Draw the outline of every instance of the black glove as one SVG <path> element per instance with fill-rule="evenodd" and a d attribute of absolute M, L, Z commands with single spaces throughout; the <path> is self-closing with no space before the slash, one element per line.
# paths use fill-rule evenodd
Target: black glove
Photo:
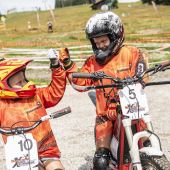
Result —
<path fill-rule="evenodd" d="M 59 52 L 59 57 L 62 64 L 63 62 L 63 65 L 65 69 L 66 70 L 70 68 L 73 64 L 73 62 L 70 57 L 69 50 L 66 48 L 61 48 Z"/>

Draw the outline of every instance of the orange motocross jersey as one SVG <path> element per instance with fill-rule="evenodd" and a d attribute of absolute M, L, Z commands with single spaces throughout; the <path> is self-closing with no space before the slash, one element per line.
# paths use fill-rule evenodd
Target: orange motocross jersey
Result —
<path fill-rule="evenodd" d="M 31 98 L 21 99 L 1 99 L 0 102 L 0 126 L 2 127 L 29 126 L 33 124 L 31 121 L 39 120 L 41 117 L 47 114 L 46 109 L 47 108 L 54 106 L 60 101 L 64 93 L 66 85 L 66 78 L 65 71 L 60 67 L 61 68 L 52 69 L 52 80 L 49 86 L 47 87 L 41 88 L 37 88 L 35 96 Z M 37 141 L 38 147 L 39 156 L 40 158 L 51 157 L 60 157 L 60 153 L 51 128 L 50 125 L 49 121 L 46 121 L 42 123 L 37 127 L 31 131 L 35 140 Z M 3 137 L 4 143 L 6 143 L 7 139 L 6 135 L 1 136 Z"/>
<path fill-rule="evenodd" d="M 135 47 L 125 46 L 123 46 L 120 50 L 118 54 L 111 59 L 108 63 L 102 66 L 98 64 L 95 60 L 95 56 L 92 56 L 88 58 L 83 66 L 80 71 L 81 72 L 91 73 L 100 71 L 104 71 L 107 74 L 114 77 L 123 79 L 127 77 L 131 77 L 138 73 L 143 72 L 146 68 L 146 59 L 147 59 L 143 52 L 142 54 L 139 49 Z M 102 116 L 107 114 L 107 116 L 109 112 L 114 112 L 110 114 L 113 114 L 115 117 L 116 107 L 115 103 L 111 102 L 112 98 L 113 100 L 116 94 L 116 90 L 111 90 L 111 88 L 106 88 L 108 89 L 97 89 L 96 92 L 96 110 L 97 116 Z M 101 81 L 94 81 L 90 79 L 80 79 L 76 78 L 78 79 L 69 80 L 71 81 L 75 84 L 80 86 L 97 85 L 101 85 Z M 68 70 L 67 71 L 67 77 L 71 73 L 77 71 L 77 69 L 75 65 L 74 65 Z M 103 80 L 103 84 L 111 84 L 110 80 Z"/>

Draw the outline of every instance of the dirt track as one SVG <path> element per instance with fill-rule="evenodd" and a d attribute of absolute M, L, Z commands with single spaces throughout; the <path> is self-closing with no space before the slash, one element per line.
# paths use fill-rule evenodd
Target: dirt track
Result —
<path fill-rule="evenodd" d="M 62 157 L 61 159 L 66 169 L 67 170 L 90 170 L 89 166 L 91 165 L 91 161 L 94 153 L 95 148 L 93 135 L 93 131 L 95 115 L 95 108 L 88 97 L 87 93 L 80 93 L 75 91 L 68 85 L 64 96 L 62 100 L 59 105 L 54 108 L 47 110 L 50 112 L 70 105 L 72 109 L 72 113 L 56 120 L 52 120 L 51 123 L 58 142 L 58 144 L 62 153 Z M 170 85 L 160 86 L 148 87 L 146 90 L 148 97 L 148 101 L 150 105 L 150 111 L 152 118 L 155 131 L 161 139 L 163 150 L 170 161 L 170 158 L 170 113 Z M 4 159 L 2 155 L 0 161 L 0 170 L 5 170 Z M 170 80 L 170 73 L 163 73 L 161 77 L 165 80 Z M 2 143 L 0 146 L 0 154 L 3 155 Z"/>

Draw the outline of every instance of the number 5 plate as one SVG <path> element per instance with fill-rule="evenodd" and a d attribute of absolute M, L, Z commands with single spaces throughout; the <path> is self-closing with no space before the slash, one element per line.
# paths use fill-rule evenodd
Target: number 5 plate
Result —
<path fill-rule="evenodd" d="M 31 133 L 26 133 L 28 134 L 25 134 L 10 136 L 7 137 L 7 142 L 5 145 L 5 149 L 6 165 L 8 169 L 9 170 L 28 170 L 31 166 L 31 169 L 36 170 L 37 170 L 37 166 L 36 168 L 34 168 L 37 164 L 38 166 L 38 157 L 37 146 L 36 142 Z"/>
<path fill-rule="evenodd" d="M 130 85 L 126 86 L 121 90 L 119 90 L 119 94 L 121 106 L 123 114 L 123 115 L 127 116 L 132 119 L 135 119 L 142 118 L 144 114 L 148 112 L 149 110 L 147 102 L 146 94 L 145 94 L 143 89 L 142 88 L 141 84 L 137 83 L 139 84 Z"/>

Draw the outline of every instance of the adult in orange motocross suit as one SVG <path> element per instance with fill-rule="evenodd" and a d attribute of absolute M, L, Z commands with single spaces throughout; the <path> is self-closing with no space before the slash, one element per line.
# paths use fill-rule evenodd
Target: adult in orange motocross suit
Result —
<path fill-rule="evenodd" d="M 36 88 L 34 84 L 28 81 L 25 77 L 25 71 L 27 64 L 32 60 L 3 59 L 5 60 L 0 61 L 0 125 L 3 129 L 3 127 L 29 126 L 33 124 L 32 122 L 39 119 L 43 116 L 47 114 L 46 109 L 47 108 L 54 106 L 60 101 L 64 93 L 66 84 L 66 77 L 65 72 L 59 64 L 56 56 L 53 56 L 53 59 L 50 55 L 51 64 L 52 76 L 52 81 L 48 87 L 40 88 Z M 31 131 L 33 138 L 37 141 L 38 151 L 39 158 L 41 162 L 43 167 L 47 170 L 57 169 L 57 168 L 61 170 L 64 169 L 59 159 L 60 157 L 60 152 L 50 125 L 49 121 L 45 121 L 36 128 Z M 7 141 L 7 136 L 2 135 L 5 144 Z M 20 78 L 23 77 L 23 79 Z M 15 84 L 15 86 L 12 85 Z"/>
<path fill-rule="evenodd" d="M 122 79 L 134 76 L 142 72 L 146 69 L 147 65 L 147 58 L 145 54 L 141 52 L 138 48 L 130 46 L 123 45 L 124 35 L 124 31 L 123 26 L 119 17 L 115 14 L 111 12 L 105 12 L 103 13 L 99 13 L 91 17 L 87 23 L 86 28 L 86 34 L 91 42 L 94 53 L 94 55 L 88 58 L 80 70 L 80 72 L 90 73 L 102 71 L 111 76 L 116 77 Z M 95 132 L 96 150 L 93 162 L 95 170 L 103 170 L 107 169 L 109 163 L 110 157 L 110 144 L 113 132 L 113 128 L 115 120 L 117 116 L 117 105 L 115 100 L 118 96 L 116 90 L 112 90 L 108 88 L 106 89 L 96 89 L 96 119 Z M 60 59 L 63 63 L 65 67 L 68 76 L 71 82 L 77 85 L 81 86 L 100 85 L 102 82 L 89 79 L 72 79 L 70 74 L 77 71 L 76 64 L 71 60 L 69 56 L 68 49 L 60 49 Z M 102 84 L 109 84 L 111 80 L 104 80 Z"/>

